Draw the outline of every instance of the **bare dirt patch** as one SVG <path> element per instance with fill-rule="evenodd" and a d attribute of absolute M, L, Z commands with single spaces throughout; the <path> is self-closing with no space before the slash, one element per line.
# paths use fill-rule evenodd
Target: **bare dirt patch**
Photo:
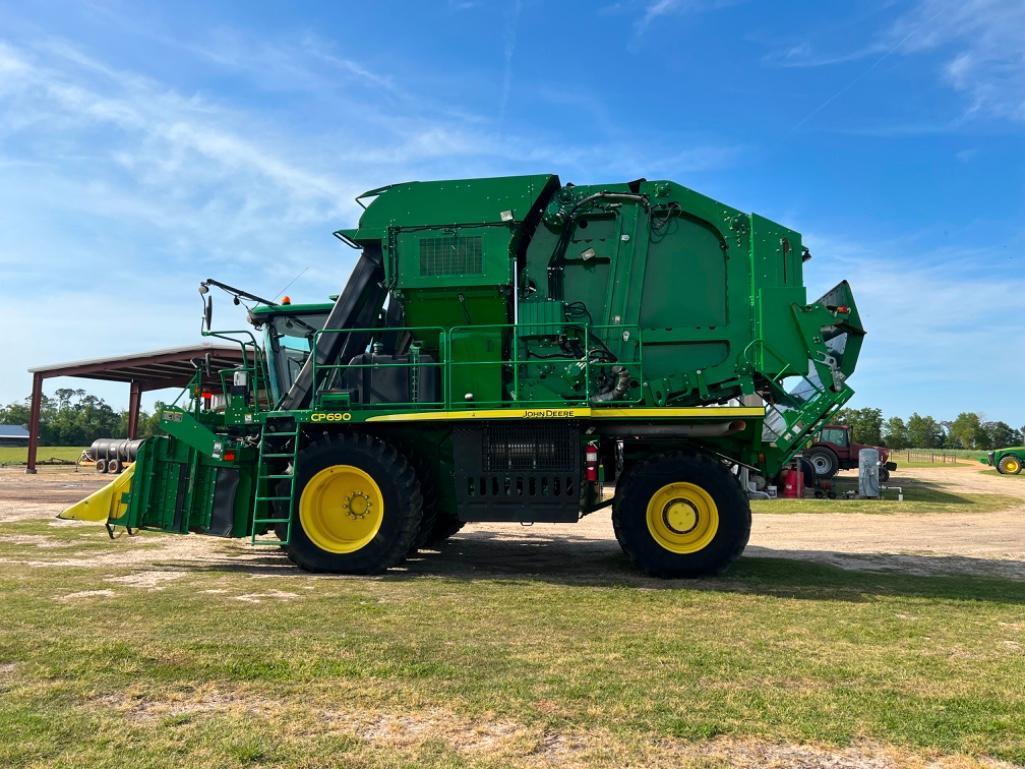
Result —
<path fill-rule="evenodd" d="M 33 546 L 40 549 L 59 549 L 73 547 L 77 543 L 59 540 L 45 535 L 26 534 L 22 535 L 16 534 L 11 535 L 0 535 L 0 543 Z"/>
<path fill-rule="evenodd" d="M 297 593 L 275 590 L 271 590 L 266 592 L 260 593 L 243 594 L 235 597 L 235 600 L 250 603 L 261 603 L 267 600 L 281 600 L 288 601 L 301 597 Z"/>
<path fill-rule="evenodd" d="M 983 474 L 979 465 L 963 465 L 940 468 L 904 469 L 894 476 L 893 485 L 926 482 L 951 492 L 994 493 L 1020 498 L 1022 503 L 1010 509 L 987 513 L 871 514 L 845 513 L 839 500 L 836 513 L 755 514 L 748 557 L 798 558 L 855 570 L 894 571 L 923 575 L 947 573 L 987 575 L 1025 580 L 1025 485 L 1003 477 Z M 601 510 L 576 524 L 538 524 L 529 528 L 515 524 L 470 524 L 440 551 L 410 561 L 405 568 L 409 573 L 471 577 L 476 574 L 551 574 L 569 580 L 601 580 L 622 557 L 612 531 L 609 513 Z M 40 568 L 98 567 L 164 571 L 187 570 L 197 564 L 262 577 L 291 573 L 295 568 L 279 554 L 252 548 L 243 542 L 198 536 L 150 535 L 110 541 L 108 550 L 42 559 L 48 545 L 35 535 L 13 535 L 27 548 L 22 554 L 0 558 L 0 563 Z M 72 472 L 25 475 L 21 470 L 0 470 L 0 522 L 51 518 L 67 505 L 103 483 L 103 476 Z M 84 527 L 83 534 L 94 532 L 97 541 L 107 541 L 102 526 L 77 522 L 60 522 Z"/>
<path fill-rule="evenodd" d="M 167 583 L 172 582 L 187 576 L 188 572 L 180 570 L 173 571 L 147 570 L 120 577 L 108 577 L 103 580 L 109 583 L 115 583 L 135 588 L 141 588 L 155 591 L 164 589 Z"/>
<path fill-rule="evenodd" d="M 128 719 L 154 722 L 169 718 L 210 714 L 234 714 L 280 721 L 274 732 L 285 738 L 306 738 L 310 721 L 319 724 L 321 733 L 345 734 L 363 741 L 368 747 L 412 755 L 427 743 L 442 744 L 447 748 L 470 759 L 481 755 L 510 767 L 590 767 L 596 765 L 651 769 L 871 769 L 1015 769 L 1013 764 L 989 758 L 913 751 L 865 741 L 844 747 L 816 744 L 789 744 L 751 738 L 718 737 L 707 740 L 689 741 L 649 734 L 646 739 L 628 741 L 604 729 L 561 731 L 502 718 L 484 717 L 470 718 L 444 708 L 410 708 L 400 712 L 375 708 L 348 708 L 269 697 L 247 689 L 229 690 L 211 684 L 159 695 L 139 689 L 101 696 L 91 703 L 122 712 Z"/>
<path fill-rule="evenodd" d="M 0 468 L 0 522 L 4 522 L 53 517 L 64 508 L 78 501 L 110 481 L 110 476 L 91 472 L 60 469 L 53 469 L 33 475 L 26 474 L 23 468 Z"/>
<path fill-rule="evenodd" d="M 115 591 L 110 589 L 101 589 L 95 590 L 79 591 L 61 596 L 54 600 L 63 603 L 81 600 L 90 598 L 107 597 L 112 597 L 116 595 Z"/>

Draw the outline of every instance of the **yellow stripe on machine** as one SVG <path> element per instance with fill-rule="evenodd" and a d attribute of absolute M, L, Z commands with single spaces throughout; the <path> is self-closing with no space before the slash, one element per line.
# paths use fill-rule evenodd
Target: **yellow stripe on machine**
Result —
<path fill-rule="evenodd" d="M 455 411 L 435 411 L 393 414 L 370 417 L 367 422 L 443 421 L 477 419 L 562 419 L 585 418 L 622 419 L 680 419 L 763 418 L 765 409 L 758 407 L 724 407 L 651 408 L 544 408 L 522 409 L 490 409 Z"/>
<path fill-rule="evenodd" d="M 68 520 L 79 520 L 97 522 L 106 522 L 116 520 L 123 516 L 127 508 L 127 503 L 122 502 L 123 495 L 130 491 L 135 465 L 131 464 L 109 483 L 59 514 L 58 518 Z"/>

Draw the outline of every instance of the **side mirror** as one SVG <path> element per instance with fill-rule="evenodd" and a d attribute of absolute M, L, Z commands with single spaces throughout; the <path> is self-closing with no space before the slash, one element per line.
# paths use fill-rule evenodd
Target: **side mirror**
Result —
<path fill-rule="evenodd" d="M 204 307 L 203 320 L 206 331 L 210 331 L 212 322 L 212 296 L 207 294 L 204 298 Z"/>

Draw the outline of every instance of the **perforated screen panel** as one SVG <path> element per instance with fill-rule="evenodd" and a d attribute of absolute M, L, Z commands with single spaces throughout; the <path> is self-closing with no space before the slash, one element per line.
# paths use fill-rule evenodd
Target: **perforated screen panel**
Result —
<path fill-rule="evenodd" d="M 451 236 L 443 237 L 422 238 L 419 242 L 420 276 L 464 275 L 469 274 L 483 275 L 482 236 Z"/>

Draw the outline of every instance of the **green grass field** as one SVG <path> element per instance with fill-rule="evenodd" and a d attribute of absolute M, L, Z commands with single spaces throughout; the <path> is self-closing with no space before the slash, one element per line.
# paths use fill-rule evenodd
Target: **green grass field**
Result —
<path fill-rule="evenodd" d="M 967 460 L 963 459 L 955 461 L 931 461 L 925 460 L 914 460 L 910 462 L 903 460 L 898 462 L 898 469 L 917 468 L 934 468 L 964 466 L 971 463 Z"/>
<path fill-rule="evenodd" d="M 37 463 L 42 464 L 50 463 L 55 461 L 59 463 L 68 462 L 76 462 L 79 458 L 84 447 L 54 446 L 40 446 L 37 450 Z M 23 465 L 27 462 L 27 447 L 0 446 L 0 466 Z"/>
<path fill-rule="evenodd" d="M 674 583 L 643 579 L 631 571 L 618 551 L 591 555 L 594 579 L 564 567 L 506 573 L 489 569 L 487 540 L 454 541 L 447 552 L 412 561 L 406 571 L 379 578 L 320 577 L 295 571 L 275 552 L 252 555 L 242 545 L 208 541 L 210 557 L 182 564 L 161 550 L 182 540 L 156 534 L 110 543 L 102 530 L 28 522 L 0 524 L 0 587 L 5 621 L 0 622 L 0 766 L 11 767 L 384 767 L 727 767 L 731 763 L 704 754 L 705 746 L 728 743 L 896 746 L 903 767 L 943 753 L 1025 760 L 1025 584 L 999 579 L 850 572 L 799 561 L 745 557 L 723 578 Z"/>
<path fill-rule="evenodd" d="M 895 474 L 886 485 L 903 487 L 904 501 L 897 501 L 897 491 L 885 490 L 880 500 L 853 499 L 796 499 L 754 500 L 751 504 L 753 513 L 870 513 L 875 514 L 914 513 L 927 514 L 961 512 L 966 513 L 982 513 L 1011 508 L 1021 503 L 1019 497 L 997 494 L 964 493 L 947 489 L 938 484 L 919 480 L 900 479 Z M 852 479 L 843 478 L 836 482 L 837 493 L 850 489 L 857 490 L 857 483 Z"/>

